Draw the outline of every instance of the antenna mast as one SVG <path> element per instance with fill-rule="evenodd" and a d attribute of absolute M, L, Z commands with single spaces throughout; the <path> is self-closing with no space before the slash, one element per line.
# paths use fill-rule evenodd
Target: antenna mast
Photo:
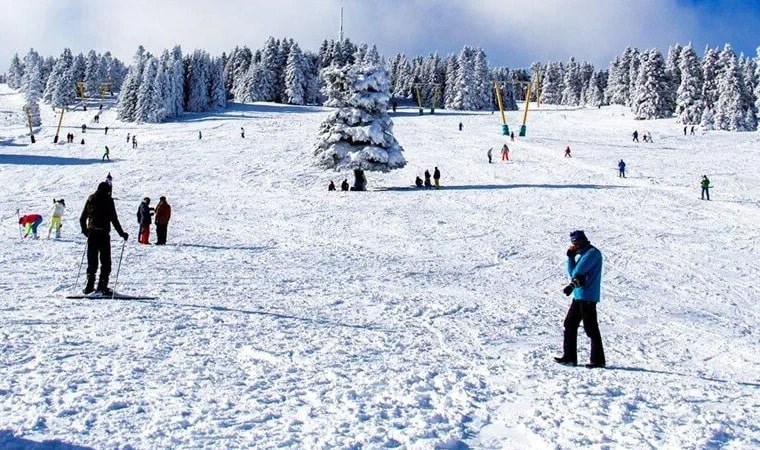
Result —
<path fill-rule="evenodd" d="M 339 41 L 342 42 L 344 38 L 343 27 L 343 6 L 341 6 L 340 11 L 340 22 L 339 37 Z"/>

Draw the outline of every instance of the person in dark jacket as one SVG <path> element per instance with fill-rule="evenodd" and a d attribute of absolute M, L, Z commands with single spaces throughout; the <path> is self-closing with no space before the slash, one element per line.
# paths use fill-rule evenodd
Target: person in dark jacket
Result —
<path fill-rule="evenodd" d="M 577 230 L 570 233 L 571 245 L 567 251 L 567 270 L 572 282 L 563 289 L 565 295 L 573 295 L 571 305 L 567 313 L 564 323 L 563 356 L 554 358 L 557 363 L 573 366 L 577 365 L 577 330 L 582 321 L 587 336 L 591 339 L 590 362 L 586 364 L 586 368 L 603 368 L 606 364 L 602 340 L 598 325 L 596 308 L 601 296 L 601 288 L 603 257 L 600 251 L 590 243 L 583 230 Z"/>
<path fill-rule="evenodd" d="M 348 179 L 344 179 L 342 183 L 341 184 L 341 191 L 349 191 L 349 184 L 347 180 Z"/>
<path fill-rule="evenodd" d="M 331 180 L 328 186 L 328 191 L 335 191 L 336 189 L 336 187 L 333 181 Z"/>
<path fill-rule="evenodd" d="M 422 188 L 423 186 L 423 180 L 418 176 L 416 176 L 415 183 L 416 187 L 418 188 Z"/>
<path fill-rule="evenodd" d="M 441 175 L 440 171 L 437 166 L 434 169 L 433 178 L 436 190 L 440 188 L 440 181 Z"/>
<path fill-rule="evenodd" d="M 619 172 L 619 177 L 625 178 L 626 163 L 621 159 L 618 164 Z"/>
<path fill-rule="evenodd" d="M 128 239 L 128 234 L 124 232 L 119 222 L 111 194 L 110 186 L 105 182 L 101 182 L 98 186 L 96 192 L 89 196 L 80 217 L 81 232 L 87 237 L 87 281 L 84 290 L 84 294 L 92 293 L 95 289 L 94 284 L 99 259 L 101 265 L 97 291 L 106 296 L 113 294 L 108 285 L 111 268 L 110 224 L 125 241 Z"/>
<path fill-rule="evenodd" d="M 429 171 L 427 170 L 425 170 L 424 175 L 424 186 L 429 189 L 430 188 L 432 187 L 431 179 L 431 175 Z"/>
<path fill-rule="evenodd" d="M 159 201 L 155 208 L 155 221 L 157 238 L 156 245 L 166 245 L 168 223 L 171 217 L 171 207 L 166 200 L 166 196 L 161 196 Z"/>
<path fill-rule="evenodd" d="M 152 221 L 152 216 L 154 213 L 154 208 L 150 207 L 150 197 L 145 197 L 139 206 L 137 212 L 137 219 L 139 226 L 139 231 L 138 242 L 142 244 L 149 244 L 150 228 Z"/>

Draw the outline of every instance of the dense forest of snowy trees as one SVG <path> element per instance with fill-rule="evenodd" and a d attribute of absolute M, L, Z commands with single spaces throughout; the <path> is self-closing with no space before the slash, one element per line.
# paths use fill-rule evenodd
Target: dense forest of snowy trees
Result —
<path fill-rule="evenodd" d="M 673 45 L 665 56 L 656 49 L 627 48 L 604 69 L 598 71 L 591 63 L 578 61 L 534 63 L 528 70 L 489 66 L 485 52 L 481 48 L 465 47 L 458 53 L 442 57 L 437 54 L 410 58 L 400 53 L 385 61 L 374 46 L 357 45 L 349 40 L 324 40 L 316 53 L 304 51 L 291 39 L 270 37 L 259 50 L 240 46 L 219 58 L 199 49 L 184 57 L 179 46 L 156 57 L 139 47 L 129 69 L 108 53 L 101 55 L 93 51 L 75 56 L 67 49 L 57 58 L 44 58 L 32 50 L 22 59 L 15 55 L 4 78 L 8 85 L 25 93 L 28 107 L 34 109 L 40 100 L 55 106 L 68 106 L 77 100 L 76 82 L 84 82 L 86 96 L 95 97 L 101 83 L 111 82 L 115 91 L 120 91 L 119 116 L 124 121 L 159 122 L 172 119 L 185 112 L 210 111 L 225 107 L 227 101 L 243 102 L 266 101 L 297 105 L 324 104 L 325 69 L 370 63 L 383 63 L 390 74 L 390 95 L 397 100 L 407 100 L 428 107 L 462 110 L 490 110 L 495 107 L 495 86 L 501 90 L 505 109 L 514 111 L 525 98 L 527 82 L 539 80 L 539 87 L 531 92 L 531 100 L 547 104 L 574 106 L 618 104 L 631 108 L 635 118 L 644 120 L 676 116 L 680 123 L 711 129 L 738 131 L 756 131 L 760 104 L 760 49 L 754 58 L 737 55 L 728 44 L 722 49 L 707 48 L 701 58 L 691 46 Z"/>

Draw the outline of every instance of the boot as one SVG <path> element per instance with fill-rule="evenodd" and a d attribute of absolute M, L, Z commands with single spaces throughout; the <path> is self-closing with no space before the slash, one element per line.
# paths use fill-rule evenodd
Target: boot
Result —
<path fill-rule="evenodd" d="M 94 285 L 95 281 L 95 277 L 93 276 L 88 276 L 86 285 L 83 291 L 84 294 L 87 295 L 95 291 Z"/>
<path fill-rule="evenodd" d="M 99 280 L 98 285 L 96 291 L 104 296 L 108 297 L 113 295 L 113 291 L 112 290 L 108 288 L 108 278 L 106 277 L 101 277 Z"/>

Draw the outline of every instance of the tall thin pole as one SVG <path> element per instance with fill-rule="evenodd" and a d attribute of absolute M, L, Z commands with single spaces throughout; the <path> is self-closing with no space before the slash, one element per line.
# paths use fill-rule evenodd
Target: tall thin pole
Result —
<path fill-rule="evenodd" d="M 343 8 L 341 5 L 340 14 L 340 22 L 339 37 L 339 41 L 342 42 L 343 42 L 344 37 L 343 26 Z"/>

